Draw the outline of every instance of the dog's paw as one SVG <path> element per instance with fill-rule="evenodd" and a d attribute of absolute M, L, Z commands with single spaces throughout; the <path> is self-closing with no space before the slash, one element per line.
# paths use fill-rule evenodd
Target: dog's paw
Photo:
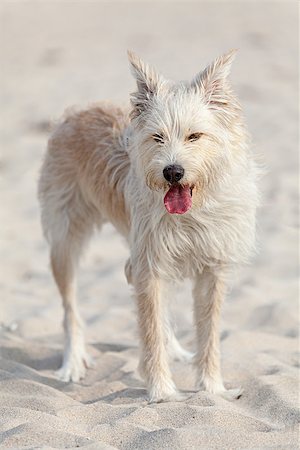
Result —
<path fill-rule="evenodd" d="M 174 389 L 174 391 L 170 392 L 153 392 L 149 394 L 149 402 L 150 404 L 154 403 L 171 402 L 181 402 L 186 400 L 192 395 L 176 390 L 178 389 Z"/>
<path fill-rule="evenodd" d="M 172 358 L 176 361 L 184 362 L 189 363 L 193 361 L 195 354 L 195 353 L 190 352 L 181 347 L 180 351 L 177 351 L 174 355 L 173 353 Z"/>
<path fill-rule="evenodd" d="M 217 381 L 213 380 L 210 378 L 203 378 L 199 384 L 198 382 L 198 387 L 212 394 L 217 395 L 229 401 L 232 401 L 241 397 L 243 393 L 243 389 L 242 388 L 230 389 L 226 389 L 223 384 L 222 380 Z"/>
<path fill-rule="evenodd" d="M 56 376 L 61 380 L 65 382 L 78 382 L 85 377 L 86 369 L 94 366 L 94 362 L 92 357 L 86 353 L 78 355 L 73 355 L 65 361 L 63 363 L 62 367 L 56 372 Z"/>
<path fill-rule="evenodd" d="M 229 401 L 233 401 L 240 398 L 242 395 L 244 391 L 242 388 L 238 388 L 234 389 L 224 389 L 224 390 L 217 393 L 219 395 L 223 398 Z"/>
<path fill-rule="evenodd" d="M 183 348 L 174 335 L 169 341 L 167 345 L 168 355 L 169 353 L 170 358 L 176 361 L 185 362 L 192 362 L 194 358 L 195 354 Z"/>
<path fill-rule="evenodd" d="M 157 383 L 149 389 L 149 403 L 156 403 L 176 401 L 180 402 L 186 400 L 191 395 L 178 391 L 175 385 L 172 380 L 162 383 Z"/>

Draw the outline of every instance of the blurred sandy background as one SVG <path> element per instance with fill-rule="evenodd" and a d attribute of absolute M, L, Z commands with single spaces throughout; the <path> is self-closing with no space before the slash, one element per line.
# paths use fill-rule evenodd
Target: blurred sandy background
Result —
<path fill-rule="evenodd" d="M 298 6 L 296 2 L 11 2 L 2 1 L 0 31 L 1 70 L 0 74 L 1 112 L 0 220 L 1 292 L 0 319 L 0 447 L 21 449 L 86 447 L 90 449 L 296 449 L 299 417 L 298 274 L 298 240 L 297 236 L 298 202 L 298 122 Z M 87 341 L 97 364 L 80 385 L 65 384 L 55 379 L 54 372 L 60 365 L 62 346 L 62 310 L 59 297 L 49 272 L 47 247 L 41 233 L 36 190 L 39 168 L 46 144 L 49 120 L 58 118 L 67 106 L 108 99 L 126 104 L 135 85 L 127 67 L 126 50 L 131 48 L 173 80 L 189 79 L 216 56 L 236 46 L 240 50 L 232 71 L 232 82 L 241 99 L 253 139 L 253 151 L 262 156 L 268 171 L 261 183 L 262 203 L 258 218 L 260 250 L 252 265 L 242 269 L 224 306 L 222 329 L 222 359 L 224 378 L 228 386 L 243 386 L 245 394 L 233 404 L 204 392 L 194 393 L 188 402 L 150 405 L 146 401 L 146 393 L 136 371 L 138 357 L 135 307 L 122 270 L 128 251 L 120 238 L 109 225 L 92 242 L 82 265 L 79 287 L 80 307 L 87 324 Z M 192 305 L 188 283 L 182 289 L 173 305 L 179 339 L 189 348 L 193 349 Z M 177 362 L 173 367 L 175 379 L 182 389 L 193 389 L 193 376 L 190 368 Z"/>

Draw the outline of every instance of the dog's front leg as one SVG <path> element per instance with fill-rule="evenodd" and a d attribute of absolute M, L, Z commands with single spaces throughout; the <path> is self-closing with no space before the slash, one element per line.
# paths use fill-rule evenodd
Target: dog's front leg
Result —
<path fill-rule="evenodd" d="M 150 402 L 155 402 L 175 400 L 182 400 L 181 394 L 177 391 L 171 376 L 168 364 L 168 357 L 166 349 L 166 342 L 164 322 L 162 315 L 164 309 L 162 304 L 161 285 L 160 280 L 152 276 L 150 272 L 145 271 L 145 265 L 142 273 L 133 273 L 133 282 L 135 289 L 137 301 L 138 317 L 139 327 L 141 342 L 141 352 L 139 370 L 145 381 L 149 392 Z"/>
<path fill-rule="evenodd" d="M 197 338 L 197 352 L 195 357 L 195 361 L 197 373 L 197 387 L 203 388 L 209 392 L 220 395 L 228 399 L 238 398 L 241 394 L 241 389 L 226 390 L 223 384 L 220 367 L 219 323 L 221 306 L 226 290 L 226 286 L 221 272 L 216 271 L 206 268 L 201 275 L 196 276 L 194 291 L 194 310 Z"/>

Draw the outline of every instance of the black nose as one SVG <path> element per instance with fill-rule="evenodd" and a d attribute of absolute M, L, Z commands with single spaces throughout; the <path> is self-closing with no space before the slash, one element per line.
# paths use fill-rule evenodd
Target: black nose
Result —
<path fill-rule="evenodd" d="M 178 165 L 169 165 L 164 168 L 163 173 L 164 177 L 168 182 L 173 183 L 177 182 L 182 178 L 184 174 L 184 170 L 182 166 Z"/>

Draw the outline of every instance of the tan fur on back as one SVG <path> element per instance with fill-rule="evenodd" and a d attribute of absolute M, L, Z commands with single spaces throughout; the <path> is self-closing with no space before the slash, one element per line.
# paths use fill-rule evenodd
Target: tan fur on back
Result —
<path fill-rule="evenodd" d="M 125 208 L 124 187 L 128 175 L 130 162 L 123 141 L 123 133 L 129 121 L 127 112 L 106 103 L 92 106 L 87 111 L 67 111 L 63 120 L 54 130 L 48 144 L 48 151 L 44 165 L 48 168 L 46 173 L 41 177 L 40 186 L 42 197 L 52 196 L 55 189 L 58 196 L 63 194 L 60 190 L 66 190 L 64 198 L 66 202 L 71 195 L 78 191 L 91 213 L 97 215 L 97 211 L 100 207 L 102 219 L 111 221 L 121 232 L 129 232 L 129 218 Z M 53 177 L 55 177 L 55 186 L 53 186 Z"/>

